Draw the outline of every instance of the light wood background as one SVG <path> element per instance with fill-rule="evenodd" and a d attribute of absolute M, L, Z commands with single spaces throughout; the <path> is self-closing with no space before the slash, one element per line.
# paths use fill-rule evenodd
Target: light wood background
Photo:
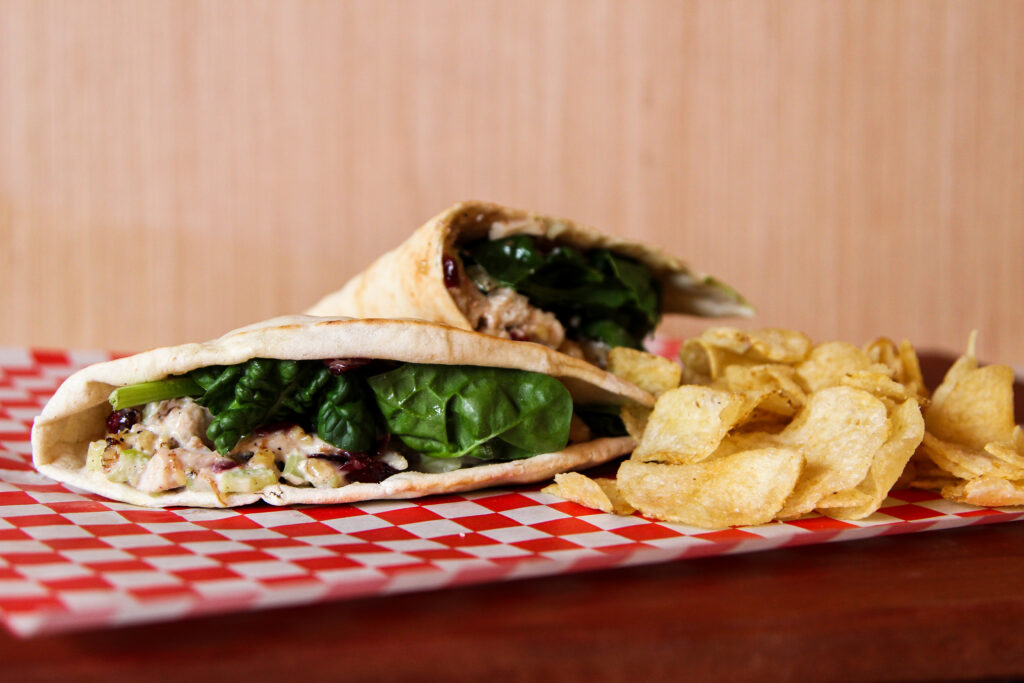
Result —
<path fill-rule="evenodd" d="M 212 337 L 241 324 L 306 307 L 449 203 L 477 197 L 575 218 L 612 232 L 656 242 L 740 288 L 760 307 L 756 325 L 801 327 L 818 340 L 906 337 L 925 349 L 961 349 L 972 327 L 981 330 L 980 350 L 987 359 L 1024 365 L 1024 1 L 790 2 L 561 1 L 129 2 L 1 2 L 0 12 L 0 344 L 129 350 Z M 706 323 L 674 320 L 664 328 L 671 335 L 689 334 Z"/>

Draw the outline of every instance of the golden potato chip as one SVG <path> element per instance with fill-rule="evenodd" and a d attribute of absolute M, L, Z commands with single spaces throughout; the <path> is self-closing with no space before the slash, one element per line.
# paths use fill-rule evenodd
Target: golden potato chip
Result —
<path fill-rule="evenodd" d="M 952 392 L 959 380 L 973 370 L 977 369 L 978 365 L 975 355 L 977 332 L 973 331 L 969 338 L 967 352 L 955 361 L 946 374 L 941 384 L 933 393 L 931 401 L 930 410 L 940 410 L 948 395 Z M 928 420 L 928 416 L 926 412 L 926 427 Z"/>
<path fill-rule="evenodd" d="M 797 365 L 796 372 L 807 392 L 815 392 L 825 388 L 839 385 L 844 376 L 853 372 L 870 370 L 884 373 L 888 371 L 887 367 L 879 363 L 873 363 L 866 353 L 852 344 L 837 341 L 823 343 L 813 348 L 806 360 Z"/>
<path fill-rule="evenodd" d="M 941 492 L 943 497 L 956 502 L 988 507 L 1020 506 L 1024 504 L 1024 481 L 1011 481 L 991 475 L 984 475 L 978 478 L 944 487 Z"/>
<path fill-rule="evenodd" d="M 970 479 L 979 476 L 987 471 L 990 466 L 990 459 L 976 453 L 969 449 L 940 440 L 926 431 L 920 450 L 935 464 L 942 474 L 938 476 L 950 475 L 958 479 Z"/>
<path fill-rule="evenodd" d="M 619 488 L 626 500 L 644 515 L 658 519 L 709 528 L 762 524 L 771 521 L 792 490 L 803 466 L 803 457 L 793 449 L 770 448 L 743 452 L 690 465 L 673 465 L 627 461 L 620 465 L 618 476 Z"/>
<path fill-rule="evenodd" d="M 620 417 L 627 432 L 631 437 L 639 443 L 641 439 L 653 409 L 648 407 L 637 404 L 629 404 L 621 407 L 620 412 Z"/>
<path fill-rule="evenodd" d="M 864 492 L 854 488 L 834 493 L 827 495 L 818 502 L 817 509 L 828 516 L 838 517 L 837 512 L 841 509 L 850 509 L 863 507 L 871 504 L 872 497 Z M 856 517 L 853 519 L 858 519 L 861 517 Z"/>
<path fill-rule="evenodd" d="M 860 389 L 868 392 L 879 398 L 900 404 L 912 397 L 917 398 L 917 394 L 882 372 L 861 370 L 849 373 L 843 376 L 840 381 L 841 385 Z"/>
<path fill-rule="evenodd" d="M 794 364 L 805 359 L 812 347 L 812 341 L 807 335 L 801 332 L 779 328 L 765 328 L 750 333 L 751 343 L 754 350 L 767 361 L 778 363 Z"/>
<path fill-rule="evenodd" d="M 838 386 L 824 389 L 812 395 L 807 405 L 787 428 L 775 437 L 776 444 L 800 451 L 807 463 L 792 494 L 779 513 L 780 518 L 794 518 L 813 510 L 821 499 L 832 493 L 854 487 L 864 479 L 868 472 L 875 454 L 887 439 L 889 430 L 886 407 L 879 399 L 864 391 L 848 387 Z"/>
<path fill-rule="evenodd" d="M 987 443 L 984 450 L 993 457 L 1014 468 L 1024 472 L 1024 450 L 1014 442 L 1007 443 L 1002 442 Z M 1017 430 L 1021 430 L 1018 425 Z"/>
<path fill-rule="evenodd" d="M 896 344 L 891 339 L 884 337 L 880 337 L 864 345 L 863 350 L 872 363 L 877 363 L 885 365 L 891 370 L 891 374 L 894 378 L 902 364 Z"/>
<path fill-rule="evenodd" d="M 743 396 L 702 386 L 685 385 L 664 393 L 658 397 L 641 439 L 632 456 L 634 460 L 650 461 L 656 453 L 658 461 L 686 464 L 700 461 L 712 453 L 729 431 L 749 410 Z"/>
<path fill-rule="evenodd" d="M 637 510 L 626 500 L 619 488 L 617 480 L 608 478 L 597 478 L 596 481 L 611 502 L 615 514 L 624 515 L 630 515 Z"/>
<path fill-rule="evenodd" d="M 753 331 L 744 331 L 728 327 L 718 327 L 705 330 L 699 339 L 706 344 L 729 352 L 755 362 L 795 363 L 804 359 L 811 348 L 811 340 L 804 334 L 797 331 L 778 328 L 769 328 Z"/>
<path fill-rule="evenodd" d="M 726 368 L 724 376 L 716 385 L 736 393 L 741 393 L 755 400 L 756 408 L 784 417 L 792 417 L 806 402 L 806 394 L 797 382 L 795 369 L 791 366 L 779 364 L 762 364 L 760 365 L 734 365 Z"/>
<path fill-rule="evenodd" d="M 682 368 L 672 360 L 627 347 L 613 347 L 608 355 L 608 371 L 630 382 L 656 396 L 678 386 L 680 382 Z"/>
<path fill-rule="evenodd" d="M 736 353 L 728 349 L 712 345 L 702 339 L 698 338 L 684 342 L 680 349 L 680 358 L 682 365 L 681 384 L 708 384 L 722 377 L 727 367 L 742 365 L 759 364 L 763 361 L 752 359 Z"/>
<path fill-rule="evenodd" d="M 710 346 L 729 351 L 740 356 L 745 355 L 751 348 L 750 338 L 746 332 L 733 327 L 712 327 L 704 330 L 700 336 L 700 340 Z"/>
<path fill-rule="evenodd" d="M 915 349 L 908 340 L 902 340 L 898 350 L 901 363 L 893 377 L 921 399 L 928 399 L 928 393 Z"/>
<path fill-rule="evenodd" d="M 890 428 L 887 440 L 875 453 L 867 476 L 853 489 L 828 496 L 817 504 L 820 509 L 825 507 L 824 513 L 837 518 L 857 520 L 868 516 L 878 509 L 894 486 L 924 437 L 924 420 L 916 398 L 908 398 L 889 417 Z"/>
<path fill-rule="evenodd" d="M 888 368 L 887 375 L 905 387 L 910 394 L 915 395 L 920 399 L 927 399 L 928 395 L 924 382 L 916 352 L 908 340 L 902 340 L 898 346 L 888 338 L 881 337 L 864 346 L 864 350 L 872 363 L 884 365 Z"/>
<path fill-rule="evenodd" d="M 634 511 L 621 495 L 614 480 L 605 478 L 592 479 L 580 473 L 571 472 L 555 474 L 555 483 L 542 489 L 542 493 L 547 493 L 570 501 L 608 513 L 627 515 Z"/>
<path fill-rule="evenodd" d="M 679 357 L 682 364 L 680 380 L 682 384 L 698 385 L 709 384 L 712 380 L 711 357 L 706 346 L 698 339 L 688 339 L 680 346 Z"/>
<path fill-rule="evenodd" d="M 717 449 L 709 456 L 708 460 L 734 454 L 741 451 L 756 450 L 780 447 L 775 437 L 777 434 L 764 431 L 753 431 L 747 432 L 733 431 L 724 438 Z"/>
<path fill-rule="evenodd" d="M 921 447 L 922 451 L 939 467 L 946 472 L 958 478 L 967 480 L 986 475 L 990 475 L 1008 479 L 1024 478 L 1024 469 L 982 450 L 943 440 L 926 431 Z"/>
<path fill-rule="evenodd" d="M 926 411 L 926 421 L 929 431 L 941 439 L 965 445 L 977 449 L 984 449 L 986 444 L 993 442 L 1011 442 L 1015 427 L 1013 397 L 1014 371 L 1007 366 L 991 365 L 967 371 L 960 376 L 948 391 L 944 391 L 940 402 L 933 401 Z"/>

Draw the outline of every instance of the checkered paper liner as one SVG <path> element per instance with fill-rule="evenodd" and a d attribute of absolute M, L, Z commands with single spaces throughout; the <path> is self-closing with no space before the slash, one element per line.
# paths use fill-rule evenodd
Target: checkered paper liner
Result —
<path fill-rule="evenodd" d="M 64 378 L 84 365 L 110 358 L 111 354 L 0 348 L 0 620 L 17 636 L 183 618 L 192 616 L 309 603 L 787 547 L 1021 519 L 1022 510 L 982 509 L 948 502 L 927 491 L 895 491 L 877 514 L 855 523 L 815 516 L 786 523 L 713 531 L 631 517 L 609 515 L 540 493 L 541 484 L 406 501 L 391 501 L 349 505 L 275 507 L 262 504 L 232 510 L 142 508 L 114 502 L 58 484 L 35 472 L 31 465 L 30 427 L 33 419 Z M 669 353 L 674 345 L 667 343 L 654 350 Z"/>

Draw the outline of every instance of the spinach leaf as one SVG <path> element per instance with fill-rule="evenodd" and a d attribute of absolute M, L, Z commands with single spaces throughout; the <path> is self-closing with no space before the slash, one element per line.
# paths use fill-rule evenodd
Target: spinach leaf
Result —
<path fill-rule="evenodd" d="M 345 451 L 365 453 L 372 452 L 377 440 L 377 418 L 373 398 L 365 384 L 365 380 L 356 373 L 347 373 L 331 377 L 331 382 L 317 410 L 316 430 L 321 439 Z"/>
<path fill-rule="evenodd" d="M 311 415 L 317 412 L 320 395 L 331 381 L 332 376 L 327 367 L 315 362 L 303 362 L 300 366 L 301 377 L 297 380 L 293 393 L 282 396 L 274 420 L 287 420 L 292 419 L 303 422 Z"/>
<path fill-rule="evenodd" d="M 231 450 L 242 437 L 248 435 L 257 427 L 270 421 L 282 397 L 292 390 L 300 373 L 298 362 L 256 358 L 248 361 L 242 366 L 241 375 L 234 387 L 233 398 L 227 406 L 215 413 L 206 433 L 213 442 L 218 451 L 223 454 Z"/>
<path fill-rule="evenodd" d="M 656 325 L 660 317 L 658 284 L 647 267 L 640 263 L 617 256 L 607 250 L 592 250 L 591 255 L 600 266 L 603 272 L 615 279 L 623 290 L 627 292 L 633 308 L 644 316 L 652 326 Z"/>
<path fill-rule="evenodd" d="M 213 414 L 221 413 L 229 406 L 234 397 L 235 385 L 245 369 L 243 364 L 229 366 L 212 366 L 195 370 L 188 375 L 205 391 L 203 396 L 197 399 L 200 404 L 210 409 Z"/>
<path fill-rule="evenodd" d="M 532 239 L 525 235 L 517 235 L 506 239 L 493 241 L 485 240 L 477 242 L 468 250 L 474 260 L 490 275 L 508 287 L 514 287 L 529 276 L 544 263 L 544 257 L 537 248 Z"/>
<path fill-rule="evenodd" d="M 557 380 L 547 375 L 510 369 L 407 364 L 394 370 L 371 377 L 368 381 L 390 433 L 398 437 L 409 447 L 434 458 L 453 458 L 467 455 L 488 460 L 525 458 L 541 453 L 559 450 L 567 444 L 573 402 L 567 389 Z"/>
<path fill-rule="evenodd" d="M 655 328 L 660 318 L 660 286 L 646 265 L 603 249 L 593 249 L 582 252 L 566 245 L 557 245 L 545 253 L 533 236 L 517 235 L 496 241 L 482 240 L 463 246 L 463 259 L 477 264 L 504 286 L 513 288 L 527 297 L 533 305 L 555 314 L 567 329 L 571 337 L 601 341 L 609 345 L 642 348 L 643 339 Z"/>
<path fill-rule="evenodd" d="M 622 346 L 634 348 L 639 348 L 642 343 L 642 338 L 638 339 L 623 325 L 612 319 L 600 319 L 581 325 L 581 331 L 586 338 L 601 341 L 609 347 Z"/>

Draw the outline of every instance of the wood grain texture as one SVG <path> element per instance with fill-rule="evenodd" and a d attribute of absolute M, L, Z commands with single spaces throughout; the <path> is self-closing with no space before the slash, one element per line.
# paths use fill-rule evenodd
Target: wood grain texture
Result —
<path fill-rule="evenodd" d="M 880 334 L 909 338 L 921 347 L 958 350 L 976 326 L 983 358 L 1024 365 L 1024 267 L 1024 2 L 763 2 L 411 0 L 325 2 L 0 2 L 0 344 L 133 349 L 212 337 L 234 326 L 308 306 L 450 202 L 476 197 L 569 216 L 613 232 L 659 243 L 744 290 L 760 308 L 753 324 L 800 327 L 816 338 L 861 342 Z M 706 323 L 673 320 L 664 332 L 687 335 Z"/>

